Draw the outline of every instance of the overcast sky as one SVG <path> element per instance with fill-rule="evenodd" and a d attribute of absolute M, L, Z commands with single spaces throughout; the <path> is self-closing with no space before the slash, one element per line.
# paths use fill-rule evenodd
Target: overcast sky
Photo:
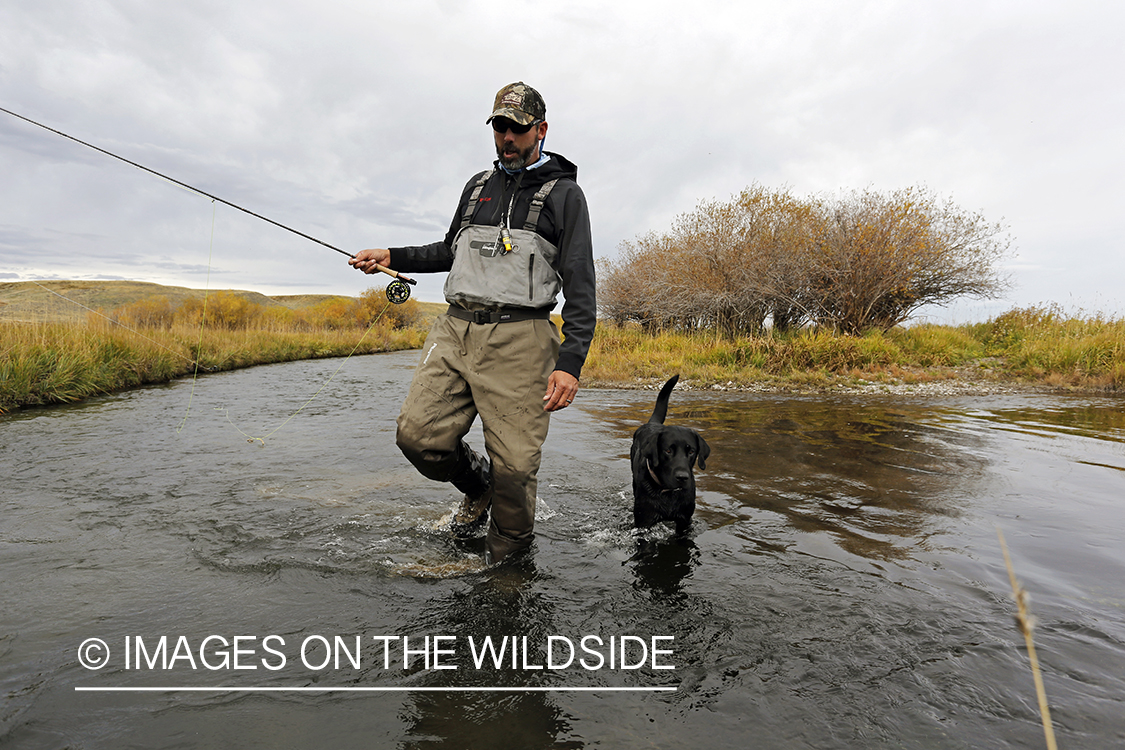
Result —
<path fill-rule="evenodd" d="M 345 249 L 426 243 L 443 237 L 464 182 L 496 157 L 487 119 L 496 90 L 523 79 L 543 93 L 548 109 L 547 148 L 575 161 L 591 208 L 596 256 L 614 258 L 621 242 L 663 228 L 705 199 L 726 199 L 753 183 L 809 196 L 868 187 L 882 192 L 919 185 L 1009 228 L 1015 252 L 1007 265 L 1017 285 L 1004 301 L 967 303 L 934 316 L 940 322 L 982 318 L 1013 307 L 1055 302 L 1070 310 L 1124 312 L 1125 163 L 1124 6 L 1108 2 L 933 0 L 865 2 L 654 1 L 330 0 L 4 0 L 0 5 L 0 105 Z M 357 293 L 381 281 L 350 269 L 344 256 L 0 112 L 0 281 L 43 279 L 132 279 L 199 288 L 243 288 L 271 294 Z M 439 301 L 442 278 L 430 276 L 414 292 L 422 300 Z"/>

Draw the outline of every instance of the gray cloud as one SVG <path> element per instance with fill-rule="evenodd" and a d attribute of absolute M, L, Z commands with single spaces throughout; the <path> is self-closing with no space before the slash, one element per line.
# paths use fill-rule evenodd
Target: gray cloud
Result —
<path fill-rule="evenodd" d="M 809 194 L 868 187 L 887 190 L 921 184 L 1011 228 L 1019 253 L 1010 266 L 1018 286 L 1001 307 L 1051 302 L 1121 312 L 1122 156 L 1116 125 L 1125 113 L 1125 95 L 1113 79 L 1125 56 L 1114 36 L 1122 11 L 1102 3 L 929 2 L 763 3 L 576 2 L 553 8 L 534 2 L 374 4 L 339 0 L 174 4 L 119 0 L 65 5 L 13 0 L 0 7 L 0 104 L 347 250 L 432 241 L 445 232 L 463 181 L 494 158 L 486 118 L 495 90 L 511 80 L 524 79 L 545 93 L 551 127 L 547 147 L 575 160 L 590 202 L 598 255 L 613 258 L 621 241 L 661 228 L 702 200 L 727 197 L 754 182 Z M 356 293 L 378 281 L 353 272 L 339 255 L 0 113 L 0 272 L 25 278 L 117 276 L 200 287 L 216 274 L 224 284 L 263 291 Z M 440 277 L 415 291 L 421 298 L 440 299 Z M 993 309 L 973 302 L 969 316 Z"/>

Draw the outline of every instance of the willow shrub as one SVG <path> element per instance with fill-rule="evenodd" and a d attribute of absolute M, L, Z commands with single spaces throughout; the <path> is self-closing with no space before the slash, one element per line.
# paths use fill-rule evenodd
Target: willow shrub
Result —
<path fill-rule="evenodd" d="M 918 187 L 884 194 L 868 190 L 833 196 L 803 198 L 755 184 L 727 201 L 704 200 L 694 210 L 677 216 L 668 230 L 648 233 L 621 244 L 617 260 L 602 261 L 598 275 L 599 309 L 604 318 L 619 324 L 635 321 L 647 330 L 717 330 L 731 337 L 764 334 L 768 320 L 774 331 L 797 331 L 808 324 L 856 336 L 871 330 L 887 331 L 912 318 L 920 308 L 965 297 L 995 298 L 1008 288 L 1008 278 L 999 270 L 1012 242 L 1002 227 Z"/>

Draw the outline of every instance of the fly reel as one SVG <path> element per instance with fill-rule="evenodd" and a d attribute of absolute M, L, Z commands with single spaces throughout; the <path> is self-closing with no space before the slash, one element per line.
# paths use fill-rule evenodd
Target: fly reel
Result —
<path fill-rule="evenodd" d="M 395 278 L 390 282 L 386 288 L 386 295 L 389 301 L 394 304 L 403 304 L 410 298 L 410 290 L 409 285 L 399 278 Z"/>

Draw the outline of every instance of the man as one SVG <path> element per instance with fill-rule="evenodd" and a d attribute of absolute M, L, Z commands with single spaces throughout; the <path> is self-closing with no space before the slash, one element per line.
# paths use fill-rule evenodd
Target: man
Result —
<path fill-rule="evenodd" d="M 364 250 L 348 263 L 371 274 L 379 265 L 403 272 L 449 272 L 443 291 L 450 308 L 433 324 L 398 421 L 397 442 L 406 457 L 428 478 L 450 482 L 465 495 L 454 519 L 454 528 L 471 529 L 492 508 L 486 540 L 486 562 L 497 562 L 532 543 L 538 470 L 551 413 L 572 404 L 595 327 L 595 278 L 588 210 L 583 192 L 576 183 L 577 167 L 560 155 L 542 150 L 548 126 L 544 101 L 536 90 L 519 81 L 498 91 L 488 123 L 492 125 L 498 158 L 493 169 L 474 176 L 466 185 L 445 239 L 425 246 Z M 463 438 L 479 413 L 482 421 L 487 459 L 469 447 Z M 561 347 L 557 329 L 549 317 L 561 290 L 564 298 Z"/>

